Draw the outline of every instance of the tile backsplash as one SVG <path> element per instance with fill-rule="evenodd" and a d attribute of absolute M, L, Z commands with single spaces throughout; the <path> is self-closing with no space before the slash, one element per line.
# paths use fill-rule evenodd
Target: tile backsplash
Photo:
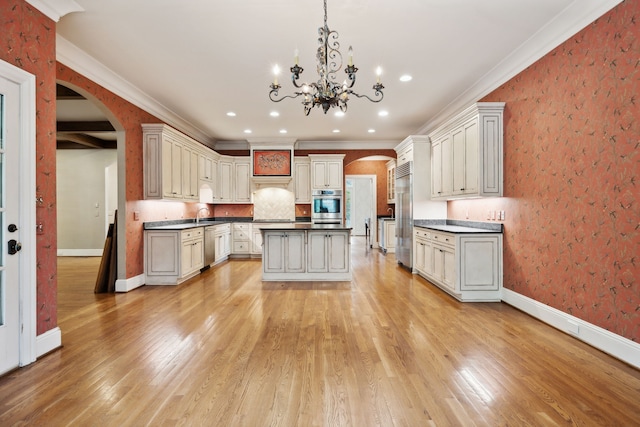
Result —
<path fill-rule="evenodd" d="M 295 197 L 294 193 L 282 188 L 264 188 L 254 192 L 253 197 L 254 219 L 283 220 L 288 220 L 295 221 Z"/>

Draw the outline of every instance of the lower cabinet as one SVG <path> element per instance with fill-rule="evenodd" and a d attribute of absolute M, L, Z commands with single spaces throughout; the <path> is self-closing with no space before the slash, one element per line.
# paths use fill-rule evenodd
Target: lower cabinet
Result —
<path fill-rule="evenodd" d="M 396 238 L 395 229 L 395 220 L 386 218 L 388 219 L 379 219 L 378 231 L 379 245 L 381 250 L 385 253 L 395 253 Z"/>
<path fill-rule="evenodd" d="M 418 227 L 414 227 L 414 272 L 420 275 L 461 301 L 500 301 L 502 286 L 502 233 L 447 233 Z"/>
<path fill-rule="evenodd" d="M 251 251 L 251 244 L 250 237 L 251 233 L 250 229 L 251 225 L 250 223 L 233 223 L 232 226 L 232 244 L 231 255 L 248 256 Z"/>
<path fill-rule="evenodd" d="M 145 264 L 146 284 L 157 284 L 174 285 L 198 274 L 204 263 L 204 242 L 203 237 L 204 233 L 202 228 L 193 228 L 186 230 L 145 230 Z"/>
<path fill-rule="evenodd" d="M 263 251 L 262 255 L 263 269 L 263 280 L 338 281 L 350 281 L 352 277 L 350 265 L 350 230 L 304 230 L 262 229 Z"/>
<path fill-rule="evenodd" d="M 230 224 L 223 224 L 221 225 L 216 225 L 214 233 L 214 264 L 219 262 L 230 256 L 231 250 L 231 229 Z"/>

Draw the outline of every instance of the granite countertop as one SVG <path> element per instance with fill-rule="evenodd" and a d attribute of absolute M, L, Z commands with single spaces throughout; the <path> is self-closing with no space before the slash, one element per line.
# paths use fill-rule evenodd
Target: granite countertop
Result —
<path fill-rule="evenodd" d="M 496 222 L 490 223 L 470 221 L 450 220 L 414 220 L 414 226 L 433 230 L 459 234 L 466 233 L 472 234 L 485 233 L 503 233 L 503 224 Z"/>
<path fill-rule="evenodd" d="M 218 221 L 204 220 L 197 224 L 195 222 L 191 222 L 171 223 L 167 224 L 162 222 L 158 222 L 158 224 L 152 223 L 144 223 L 144 230 L 182 230 L 200 227 L 212 226 L 230 223 L 232 221 Z"/>
<path fill-rule="evenodd" d="M 264 220 L 253 220 L 252 218 L 238 217 L 229 217 L 224 219 L 210 218 L 202 218 L 199 223 L 196 223 L 194 219 L 171 220 L 162 221 L 144 222 L 144 230 L 178 230 L 176 231 L 200 227 L 204 227 L 241 222 L 242 223 L 269 224 L 269 226 L 276 224 L 277 225 L 284 225 L 284 226 L 296 224 L 305 225 L 311 225 L 310 221 L 303 217 L 294 221 L 272 220 L 262 219 Z"/>

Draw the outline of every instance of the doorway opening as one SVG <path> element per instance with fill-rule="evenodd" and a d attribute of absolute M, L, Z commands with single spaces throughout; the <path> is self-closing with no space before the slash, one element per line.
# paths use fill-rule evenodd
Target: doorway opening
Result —
<path fill-rule="evenodd" d="M 377 200 L 376 193 L 377 184 L 376 181 L 376 175 L 346 175 L 346 182 L 345 209 L 345 220 L 346 226 L 352 228 L 352 235 L 357 236 L 366 236 L 370 231 L 370 225 L 375 224 Z"/>

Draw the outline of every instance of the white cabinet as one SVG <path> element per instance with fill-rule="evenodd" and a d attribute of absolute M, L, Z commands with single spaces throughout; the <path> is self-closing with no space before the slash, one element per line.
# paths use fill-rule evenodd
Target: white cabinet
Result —
<path fill-rule="evenodd" d="M 332 189 L 342 190 L 343 186 L 343 163 L 344 155 L 309 155 L 311 163 L 311 190 Z"/>
<path fill-rule="evenodd" d="M 350 229 L 285 229 L 275 228 L 262 230 L 263 240 L 263 280 L 292 281 L 349 281 L 352 277 L 350 262 Z"/>
<path fill-rule="evenodd" d="M 305 245 L 305 231 L 288 231 L 268 232 L 264 234 L 265 247 L 269 247 L 268 256 L 263 257 L 263 273 L 304 273 L 306 270 Z"/>
<path fill-rule="evenodd" d="M 396 161 L 392 160 L 386 163 L 387 171 L 387 185 L 386 189 L 387 199 L 387 204 L 395 204 L 395 179 Z"/>
<path fill-rule="evenodd" d="M 200 162 L 201 153 L 205 152 L 206 148 L 194 140 L 164 124 L 143 124 L 143 163 L 144 199 L 164 199 L 186 201 L 190 202 L 199 200 Z"/>
<path fill-rule="evenodd" d="M 405 144 L 402 148 L 397 149 L 397 159 L 396 163 L 398 167 L 399 166 L 405 163 L 409 162 L 414 161 L 414 152 L 413 145 L 409 144 Z"/>
<path fill-rule="evenodd" d="M 217 188 L 217 203 L 251 203 L 250 180 L 250 162 L 249 157 L 242 157 L 220 156 L 217 167 L 218 171 Z"/>
<path fill-rule="evenodd" d="M 243 255 L 248 256 L 251 251 L 250 229 L 251 225 L 250 223 L 233 223 L 232 228 L 232 244 L 231 255 Z"/>
<path fill-rule="evenodd" d="M 231 229 L 230 224 L 215 225 L 214 238 L 214 263 L 217 263 L 223 260 L 229 256 L 231 251 Z"/>
<path fill-rule="evenodd" d="M 461 301 L 500 301 L 502 285 L 502 233 L 448 233 L 414 227 L 414 271 Z"/>
<path fill-rule="evenodd" d="M 229 156 L 221 156 L 218 162 L 217 196 L 219 197 L 215 200 L 220 203 L 228 203 L 232 202 L 233 196 L 232 182 L 233 176 L 233 158 Z"/>
<path fill-rule="evenodd" d="M 214 162 L 216 163 L 213 157 L 205 153 L 198 153 L 198 168 L 199 180 L 205 182 L 213 183 L 215 180 L 215 176 L 216 168 L 214 168 Z"/>
<path fill-rule="evenodd" d="M 250 178 L 251 170 L 249 157 L 235 157 L 233 164 L 234 175 L 233 176 L 233 202 L 240 203 L 251 203 Z"/>
<path fill-rule="evenodd" d="M 379 245 L 381 250 L 385 253 L 394 253 L 396 244 L 395 220 L 390 219 L 386 218 L 378 219 L 378 227 Z"/>
<path fill-rule="evenodd" d="M 258 225 L 253 224 L 251 234 L 251 255 L 257 255 L 262 254 L 263 240 L 261 231 Z"/>
<path fill-rule="evenodd" d="M 448 200 L 472 197 L 501 197 L 503 193 L 503 117 L 504 103 L 476 103 L 447 122 L 429 135 L 432 142 L 432 188 L 431 195 L 433 199 Z"/>
<path fill-rule="evenodd" d="M 181 232 L 182 245 L 181 252 L 181 276 L 186 276 L 199 271 L 204 265 L 204 253 L 203 228 L 195 228 Z"/>
<path fill-rule="evenodd" d="M 349 271 L 349 235 L 343 232 L 323 231 L 308 231 L 308 259 L 307 264 L 309 273 L 344 273 Z"/>
<path fill-rule="evenodd" d="M 309 157 L 295 157 L 294 160 L 295 182 L 294 180 L 295 203 L 300 204 L 311 204 L 311 174 L 310 170 L 311 166 Z"/>
<path fill-rule="evenodd" d="M 203 228 L 199 227 L 186 230 L 145 230 L 145 272 L 147 284 L 176 284 L 196 275 L 203 266 L 204 254 Z"/>

